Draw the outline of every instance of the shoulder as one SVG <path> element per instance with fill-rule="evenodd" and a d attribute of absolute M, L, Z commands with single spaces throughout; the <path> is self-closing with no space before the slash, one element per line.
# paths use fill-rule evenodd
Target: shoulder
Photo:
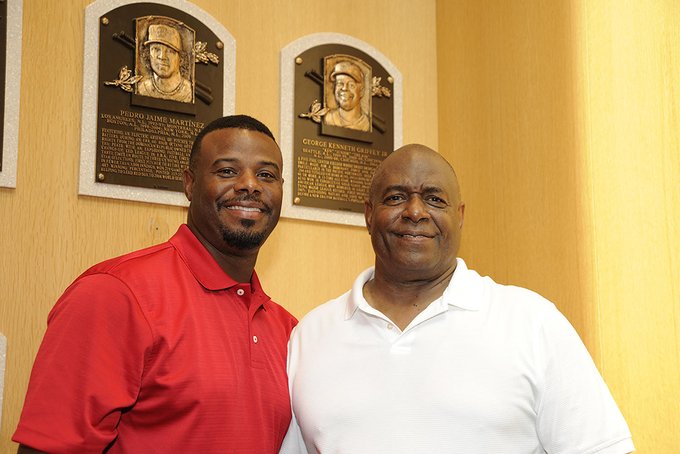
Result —
<path fill-rule="evenodd" d="M 453 304 L 472 309 L 485 310 L 496 310 L 500 309 L 530 311 L 538 311 L 554 309 L 554 304 L 534 291 L 521 287 L 497 283 L 490 276 L 482 276 L 474 270 L 468 268 L 466 263 L 458 257 L 456 270 L 444 296 Z"/>
<path fill-rule="evenodd" d="M 328 124 L 335 125 L 339 120 L 339 116 L 338 109 L 336 108 L 331 108 L 324 116 L 324 120 L 326 124 Z"/>
<path fill-rule="evenodd" d="M 178 258 L 174 247 L 167 242 L 130 253 L 98 263 L 87 270 L 74 280 L 65 291 L 55 305 L 50 315 L 50 319 L 65 310 L 97 313 L 95 312 L 105 305 L 108 310 L 137 311 L 146 300 L 144 296 L 155 289 L 162 288 L 170 274 L 163 271 L 172 267 L 176 268 Z"/>
<path fill-rule="evenodd" d="M 363 110 L 360 118 L 357 125 L 363 129 L 369 130 L 368 129 L 370 125 L 370 121 L 368 116 Z"/>
<path fill-rule="evenodd" d="M 568 323 L 552 302 L 536 292 L 519 286 L 499 284 L 487 276 L 480 276 L 477 272 L 467 268 L 464 261 L 459 259 L 458 267 L 450 284 L 445 293 L 445 299 L 451 305 L 474 311 L 478 316 L 501 329 L 524 333 L 524 335 L 537 334 L 544 331 L 546 325 L 561 324 Z"/>
<path fill-rule="evenodd" d="M 335 330 L 346 318 L 347 309 L 351 291 L 348 291 L 340 296 L 322 304 L 313 309 L 302 318 L 295 329 L 293 336 L 297 338 L 302 337 L 308 337 L 323 336 Z"/>
<path fill-rule="evenodd" d="M 183 77 L 182 76 L 181 88 L 177 95 L 177 100 L 183 102 L 191 102 L 193 97 L 193 90 L 192 85 L 190 81 Z"/>
<path fill-rule="evenodd" d="M 140 277 L 140 273 L 150 272 L 157 276 L 160 267 L 164 267 L 168 265 L 168 259 L 176 255 L 176 249 L 168 241 L 160 244 L 145 248 L 103 261 L 91 267 L 82 274 L 80 278 L 90 275 L 99 274 L 106 274 L 120 278 L 131 277 Z"/>
<path fill-rule="evenodd" d="M 137 88 L 138 92 L 143 95 L 146 95 L 154 90 L 153 88 L 153 84 L 150 78 L 151 77 L 144 77 L 139 83 L 138 81 Z"/>

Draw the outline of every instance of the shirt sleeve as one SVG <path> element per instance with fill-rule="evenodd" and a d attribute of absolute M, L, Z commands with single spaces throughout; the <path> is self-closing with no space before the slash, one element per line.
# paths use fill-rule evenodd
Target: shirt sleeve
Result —
<path fill-rule="evenodd" d="M 545 373 L 538 407 L 537 424 L 538 435 L 544 448 L 548 454 L 621 454 L 632 452 L 634 448 L 629 429 L 608 388 L 584 345 L 576 332 L 564 316 L 551 305 L 551 310 L 547 314 L 542 334 L 545 351 Z"/>
<path fill-rule="evenodd" d="M 39 450 L 50 452 L 101 452 L 117 436 L 116 429 L 122 410 L 132 406 L 138 396 L 146 359 L 152 348 L 153 342 L 152 332 L 131 290 L 116 277 L 106 274 L 92 274 L 80 278 L 69 287 L 50 312 L 47 329 L 35 360 L 21 417 L 13 440 Z"/>

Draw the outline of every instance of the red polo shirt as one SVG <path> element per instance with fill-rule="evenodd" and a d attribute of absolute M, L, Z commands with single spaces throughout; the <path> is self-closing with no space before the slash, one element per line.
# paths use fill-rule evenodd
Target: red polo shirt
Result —
<path fill-rule="evenodd" d="M 48 317 L 48 327 L 34 365 L 21 418 L 13 440 L 46 452 L 101 452 L 110 445 L 109 453 L 227 452 L 232 453 L 277 453 L 289 424 L 290 410 L 285 369 L 288 338 L 296 319 L 264 293 L 254 273 L 250 284 L 238 284 L 226 274 L 184 224 L 168 242 L 98 264 L 81 275 L 63 294 Z"/>

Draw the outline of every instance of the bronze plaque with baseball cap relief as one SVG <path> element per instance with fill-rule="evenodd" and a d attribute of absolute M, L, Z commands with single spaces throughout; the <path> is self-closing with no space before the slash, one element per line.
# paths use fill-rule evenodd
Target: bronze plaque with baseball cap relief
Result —
<path fill-rule="evenodd" d="M 373 172 L 378 165 L 394 148 L 394 104 L 392 96 L 393 79 L 384 67 L 368 54 L 359 49 L 343 44 L 326 44 L 310 48 L 295 57 L 295 80 L 293 158 L 293 196 L 295 205 L 363 213 L 363 205 Z"/>
<path fill-rule="evenodd" d="M 152 3 L 133 3 L 110 10 L 99 18 L 100 43 L 98 81 L 97 156 L 94 179 L 103 183 L 183 192 L 182 173 L 187 164 L 192 142 L 204 124 L 224 114 L 223 101 L 224 55 L 222 42 L 210 28 L 189 13 L 167 5 Z"/>
<path fill-rule="evenodd" d="M 157 18 L 152 16 L 136 19 L 138 31 L 136 69 L 137 74 L 143 75 L 142 79 L 137 82 L 135 93 L 142 96 L 176 101 L 188 104 L 194 104 L 193 70 L 195 65 L 191 65 L 191 58 L 187 59 L 185 72 L 181 69 L 183 47 L 183 42 L 193 43 L 195 39 L 193 30 L 181 23 L 170 18 Z M 181 33 L 186 36 L 182 40 Z M 143 38 L 143 43 L 139 45 Z"/>

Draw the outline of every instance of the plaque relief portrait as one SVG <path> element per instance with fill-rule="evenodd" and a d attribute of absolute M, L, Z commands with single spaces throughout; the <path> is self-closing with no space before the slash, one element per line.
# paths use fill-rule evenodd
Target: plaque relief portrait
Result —
<path fill-rule="evenodd" d="M 194 103 L 194 95 L 193 70 L 194 66 L 192 50 L 194 46 L 195 36 L 194 31 L 182 23 L 168 17 L 147 16 L 136 19 L 137 34 L 136 65 L 136 74 L 143 76 L 136 85 L 136 91 L 138 95 L 189 103 Z"/>
<path fill-rule="evenodd" d="M 235 40 L 221 24 L 198 8 L 182 0 L 143 1 L 129 0 L 95 0 L 86 10 L 83 122 L 81 128 L 81 166 L 79 190 L 81 194 L 177 205 L 186 205 L 183 189 L 183 171 L 187 164 L 193 140 L 204 125 L 215 118 L 233 113 L 235 93 L 234 84 Z"/>
<path fill-rule="evenodd" d="M 325 79 L 324 89 L 326 112 L 323 118 L 324 124 L 334 126 L 356 130 L 370 132 L 372 128 L 371 113 L 371 95 L 370 91 L 372 74 L 371 67 L 358 58 L 348 55 L 332 55 L 325 57 Z"/>
<path fill-rule="evenodd" d="M 286 136 L 286 128 L 282 128 L 283 151 L 291 153 L 286 163 L 292 171 L 292 177 L 285 180 L 291 182 L 286 188 L 290 195 L 292 211 L 318 219 L 352 219 L 352 223 L 363 223 L 364 202 L 374 170 L 394 148 L 400 129 L 400 119 L 393 94 L 398 70 L 388 65 L 376 50 L 348 37 L 320 34 L 304 38 L 284 50 L 283 64 L 293 64 L 286 69 L 292 77 L 286 86 L 286 75 L 282 66 L 282 93 L 292 93 L 288 99 L 282 98 L 282 118 L 292 122 L 292 135 Z M 331 37 L 335 42 L 326 42 Z"/>

